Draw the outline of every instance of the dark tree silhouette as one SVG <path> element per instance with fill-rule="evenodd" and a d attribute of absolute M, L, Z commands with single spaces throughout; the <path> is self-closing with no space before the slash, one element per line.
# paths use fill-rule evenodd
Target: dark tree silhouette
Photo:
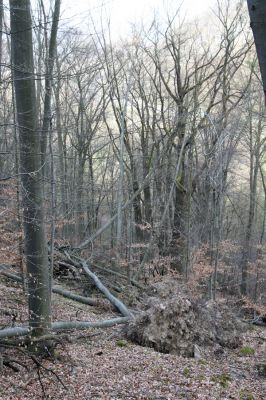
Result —
<path fill-rule="evenodd" d="M 266 102 L 266 2 L 262 0 L 247 0 L 248 7 L 250 18 L 250 25 L 252 29 L 258 58 L 261 74 L 262 77 L 265 100 Z"/>

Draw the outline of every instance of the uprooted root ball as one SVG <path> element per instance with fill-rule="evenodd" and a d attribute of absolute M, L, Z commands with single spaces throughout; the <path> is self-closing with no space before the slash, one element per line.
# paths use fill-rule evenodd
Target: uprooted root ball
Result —
<path fill-rule="evenodd" d="M 240 334 L 243 329 L 243 325 L 230 310 L 226 305 L 209 301 L 207 302 L 194 302 L 185 294 L 176 294 L 172 292 L 169 297 L 159 296 L 150 297 L 148 301 L 148 308 L 139 315 L 135 320 L 130 323 L 126 329 L 126 334 L 127 338 L 141 345 L 151 347 L 160 352 L 177 354 L 190 357 L 194 355 L 195 344 L 202 346 L 217 346 L 235 348 L 241 344 Z"/>

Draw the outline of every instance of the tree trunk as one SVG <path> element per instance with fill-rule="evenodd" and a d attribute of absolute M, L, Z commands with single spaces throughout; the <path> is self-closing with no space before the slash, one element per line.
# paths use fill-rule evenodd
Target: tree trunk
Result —
<path fill-rule="evenodd" d="M 39 139 L 36 127 L 36 97 L 34 77 L 33 51 L 32 40 L 32 26 L 29 0 L 10 0 L 11 35 L 13 72 L 17 112 L 17 119 L 19 126 L 20 150 L 20 165 L 23 189 L 22 194 L 24 223 L 25 251 L 28 279 L 29 323 L 33 335 L 44 335 L 51 326 L 51 293 L 49 289 L 49 272 L 47 244 L 44 227 L 43 206 L 41 184 L 41 176 Z"/>
<path fill-rule="evenodd" d="M 82 262 L 82 266 L 85 272 L 94 282 L 97 287 L 108 299 L 117 309 L 124 317 L 128 317 L 132 318 L 132 314 L 122 302 L 110 293 L 110 292 L 102 283 L 99 279 L 96 274 L 95 274 L 91 271 L 90 270 L 86 264 L 87 263 Z"/>
<path fill-rule="evenodd" d="M 43 120 L 41 138 L 41 145 L 42 163 L 44 163 L 45 159 L 48 133 L 52 118 L 51 113 L 51 106 L 52 84 L 52 76 L 54 64 L 54 60 L 56 52 L 56 41 L 57 35 L 58 25 L 60 14 L 60 8 L 61 0 L 55 0 L 55 5 L 52 24 L 51 33 L 49 44 L 48 55 L 46 62 L 45 87 L 44 109 L 43 116 Z"/>
<path fill-rule="evenodd" d="M 53 287 L 52 288 L 52 292 L 56 294 L 60 295 L 64 297 L 78 302 L 84 304 L 92 306 L 96 306 L 99 305 L 99 299 L 86 297 L 84 296 L 79 295 L 64 289 L 59 286 L 55 286 Z M 8 272 L 8 268 L 5 267 L 0 265 L 0 274 L 4 275 L 4 276 L 13 280 L 20 283 L 23 283 L 23 277 L 19 275 L 11 273 Z"/>
<path fill-rule="evenodd" d="M 187 114 L 186 109 L 183 103 L 183 98 L 181 97 L 179 106 L 178 107 L 178 120 L 174 136 L 176 136 L 178 142 L 175 153 L 178 161 L 180 158 L 180 165 L 178 174 L 175 179 L 174 211 L 172 235 L 169 251 L 174 258 L 173 267 L 178 268 L 180 272 L 184 272 L 185 268 L 186 240 L 185 242 L 186 222 L 186 213 L 187 209 L 186 205 L 187 201 L 187 195 L 185 185 L 185 159 L 186 147 L 184 141 L 186 130 L 186 125 L 187 123 L 186 118 Z M 181 148 L 183 148 L 182 156 L 181 160 Z"/>
<path fill-rule="evenodd" d="M 84 239 L 84 231 L 85 227 L 84 222 L 85 206 L 83 196 L 84 198 L 84 179 L 85 163 L 86 159 L 84 154 L 79 152 L 78 156 L 77 175 L 76 201 L 77 212 L 76 217 L 76 235 L 79 241 Z"/>
<path fill-rule="evenodd" d="M 2 38 L 3 22 L 3 0 L 0 0 L 0 83 L 2 79 L 2 72 L 1 74 L 2 66 Z"/>
<path fill-rule="evenodd" d="M 255 161 L 254 171 L 253 168 L 253 162 L 251 163 L 250 178 L 250 193 L 249 208 L 248 219 L 245 237 L 243 250 L 241 268 L 242 266 L 241 292 L 243 295 L 247 295 L 248 289 L 249 267 L 249 263 L 251 256 L 251 245 L 255 215 L 256 202 L 257 186 L 257 179 L 259 166 L 257 158 Z"/>
<path fill-rule="evenodd" d="M 121 317 L 117 318 L 95 322 L 85 321 L 57 321 L 52 324 L 52 331 L 61 330 L 80 329 L 101 328 L 105 328 L 114 326 L 118 324 L 123 324 L 129 322 L 129 317 Z M 28 335 L 31 331 L 31 327 L 27 327 L 17 326 L 19 327 L 7 328 L 0 331 L 0 339 L 4 339 L 9 337 L 22 336 Z"/>
<path fill-rule="evenodd" d="M 252 29 L 258 58 L 259 62 L 260 68 L 263 84 L 264 95 L 266 101 L 266 39 L 265 41 L 266 33 L 266 2 L 261 0 L 247 0 L 248 7 L 250 18 L 250 25 Z"/>
<path fill-rule="evenodd" d="M 68 220 L 67 192 L 66 188 L 66 184 L 67 180 L 66 173 L 65 162 L 64 157 L 65 153 L 63 140 L 61 120 L 60 94 L 60 77 L 59 81 L 55 90 L 56 117 L 57 145 L 58 143 L 58 154 L 59 174 L 61 178 L 60 183 L 61 204 L 60 205 L 61 214 L 63 221 Z M 63 224 L 62 233 L 63 238 L 68 237 L 68 221 Z M 61 73 L 58 66 L 57 71 L 58 75 Z"/>

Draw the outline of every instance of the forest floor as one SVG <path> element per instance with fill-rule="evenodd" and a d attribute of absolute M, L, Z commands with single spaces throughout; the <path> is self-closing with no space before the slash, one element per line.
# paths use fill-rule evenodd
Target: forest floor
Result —
<path fill-rule="evenodd" d="M 45 398 L 66 400 L 91 399 L 148 399 L 152 400 L 181 399 L 220 399 L 258 400 L 266 398 L 266 379 L 258 373 L 256 366 L 257 362 L 266 360 L 266 328 L 250 325 L 249 329 L 243 334 L 241 347 L 234 349 L 224 349 L 216 354 L 211 349 L 204 353 L 204 359 L 186 358 L 171 354 L 162 354 L 151 348 L 138 346 L 124 339 L 121 326 L 104 329 L 89 329 L 85 331 L 69 332 L 69 337 L 73 339 L 73 343 L 64 342 L 57 346 L 54 359 L 41 360 L 42 366 L 41 370 L 29 359 L 16 350 L 8 350 L 10 358 L 19 359 L 27 368 L 18 365 L 19 373 L 5 366 L 0 372 L 0 399 L 10 400 L 37 399 Z M 0 276 L 0 287 L 1 293 L 0 310 L 12 310 L 8 313 L 0 312 L 0 327 L 19 325 L 27 322 L 27 309 L 25 297 L 20 286 Z M 97 321 L 117 316 L 114 311 L 79 304 L 54 294 L 53 301 L 53 318 L 63 320 L 84 320 Z"/>

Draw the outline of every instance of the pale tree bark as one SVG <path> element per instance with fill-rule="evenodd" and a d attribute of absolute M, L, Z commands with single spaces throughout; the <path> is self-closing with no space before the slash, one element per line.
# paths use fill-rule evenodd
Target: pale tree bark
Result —
<path fill-rule="evenodd" d="M 118 201 L 117 216 L 118 214 L 117 221 L 117 246 L 121 246 L 122 231 L 123 223 L 123 215 L 122 211 L 123 197 L 124 175 L 124 145 L 125 125 L 125 121 L 127 110 L 127 106 L 129 90 L 129 84 L 128 82 L 125 98 L 124 106 L 121 115 L 120 143 L 119 162 L 119 171 L 118 194 Z"/>
<path fill-rule="evenodd" d="M 56 85 L 53 85 L 54 91 L 55 102 L 56 124 L 57 137 L 58 153 L 58 158 L 60 181 L 60 186 L 61 202 L 60 207 L 61 215 L 64 220 L 68 218 L 68 208 L 67 185 L 67 177 L 66 152 L 65 139 L 63 134 L 62 119 L 61 110 L 60 95 L 60 91 L 62 87 L 61 78 L 61 68 L 59 60 L 57 55 L 56 60 L 56 66 L 57 68 L 56 72 L 57 76 L 57 80 Z M 68 223 L 64 223 L 62 229 L 62 234 L 63 238 L 68 237 Z"/>
<path fill-rule="evenodd" d="M 266 220 L 266 184 L 264 175 L 263 170 L 261 164 L 260 166 L 260 173 L 262 184 L 264 196 L 264 197 L 263 216 L 261 232 L 260 239 L 260 244 L 262 244 L 264 239 L 265 230 Z"/>
<path fill-rule="evenodd" d="M 244 241 L 241 264 L 242 273 L 241 286 L 241 292 L 243 295 L 247 295 L 249 286 L 250 276 L 250 269 L 249 262 L 252 261 L 252 250 L 254 246 L 254 234 L 256 215 L 256 209 L 258 186 L 258 177 L 260 169 L 261 160 L 264 152 L 264 148 L 266 139 L 263 135 L 265 125 L 261 116 L 257 121 L 257 113 L 263 116 L 263 105 L 261 104 L 259 110 L 253 106 L 258 103 L 257 95 L 253 102 L 250 100 L 250 109 L 248 115 L 249 130 L 248 135 L 248 143 L 250 155 L 249 178 L 249 203 L 247 223 L 245 233 Z"/>
<path fill-rule="evenodd" d="M 132 318 L 132 314 L 125 305 L 125 304 L 121 302 L 121 301 L 111 294 L 107 287 L 105 287 L 95 273 L 94 273 L 89 269 L 87 264 L 85 262 L 81 262 L 82 266 L 86 274 L 87 275 L 92 279 L 99 290 L 104 294 L 114 307 L 116 307 L 119 312 L 125 317 L 129 317 Z"/>
<path fill-rule="evenodd" d="M 11 37 L 13 74 L 17 112 L 17 120 L 19 127 L 20 153 L 20 166 L 21 172 L 25 246 L 25 255 L 27 268 L 28 282 L 29 325 L 34 335 L 44 335 L 51 326 L 51 293 L 49 289 L 49 271 L 47 243 L 44 226 L 43 205 L 41 194 L 41 171 L 39 147 L 39 139 L 37 131 L 36 111 L 36 95 L 34 77 L 34 71 L 32 37 L 32 25 L 29 0 L 10 0 Z"/>
<path fill-rule="evenodd" d="M 125 105 L 128 101 L 129 92 L 131 85 L 131 76 L 133 72 L 133 64 L 131 59 L 130 62 L 130 66 L 127 67 L 128 59 L 120 57 L 112 49 L 109 56 L 105 40 L 103 37 L 104 45 L 104 58 L 105 72 L 107 79 L 110 83 L 110 88 L 109 95 L 114 117 L 120 134 L 120 139 L 123 138 L 123 145 L 118 149 L 115 143 L 114 137 L 108 121 L 105 119 L 108 131 L 117 157 L 120 163 L 120 170 L 121 168 L 121 157 L 128 155 L 128 164 L 127 168 L 130 173 L 130 179 L 129 179 L 133 193 L 134 200 L 132 205 L 135 223 L 135 238 L 137 242 L 142 240 L 142 233 L 140 226 L 143 222 L 142 216 L 141 199 L 141 194 L 134 196 L 139 190 L 138 167 L 134 156 L 132 139 L 130 133 L 129 122 L 125 114 L 126 109 Z M 118 208 L 118 231 L 117 240 L 120 235 L 120 219 L 121 203 Z M 125 82 L 126 89 L 124 94 L 120 82 Z M 121 186 L 119 189 L 118 196 L 120 196 Z M 122 148 L 124 154 L 117 155 L 122 152 L 121 151 Z M 121 174 L 120 176 L 120 183 L 121 181 Z"/>
<path fill-rule="evenodd" d="M 41 136 L 41 145 L 42 161 L 44 164 L 46 151 L 49 127 L 51 123 L 52 116 L 51 115 L 51 107 L 52 85 L 52 77 L 54 65 L 54 61 L 56 53 L 56 41 L 58 28 L 58 24 L 60 15 L 60 10 L 61 0 L 55 0 L 52 25 L 50 38 L 49 43 L 48 54 L 46 62 L 45 81 L 45 94 L 44 103 L 43 120 Z"/>
<path fill-rule="evenodd" d="M 127 323 L 130 319 L 130 317 L 120 317 L 96 322 L 86 321 L 57 321 L 52 324 L 52 331 L 63 330 L 78 330 L 96 328 L 106 328 L 114 326 L 119 324 L 123 324 Z M 30 327 L 25 327 L 20 326 L 12 328 L 7 328 L 0 331 L 0 339 L 5 339 L 10 337 L 21 336 L 29 335 L 32 331 Z"/>

